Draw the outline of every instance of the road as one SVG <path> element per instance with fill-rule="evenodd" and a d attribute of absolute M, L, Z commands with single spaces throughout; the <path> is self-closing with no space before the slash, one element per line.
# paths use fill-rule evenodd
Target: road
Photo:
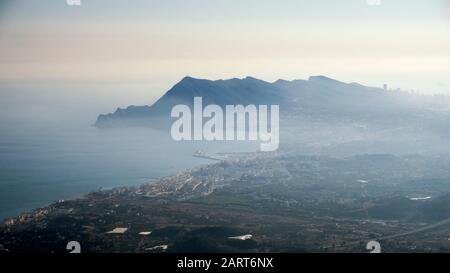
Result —
<path fill-rule="evenodd" d="M 374 239 L 379 241 L 384 240 L 392 239 L 405 236 L 410 235 L 417 233 L 418 233 L 432 229 L 439 227 L 443 225 L 450 224 L 450 218 L 443 220 L 433 224 L 420 228 L 410 231 L 396 234 L 379 237 L 380 238 Z"/>

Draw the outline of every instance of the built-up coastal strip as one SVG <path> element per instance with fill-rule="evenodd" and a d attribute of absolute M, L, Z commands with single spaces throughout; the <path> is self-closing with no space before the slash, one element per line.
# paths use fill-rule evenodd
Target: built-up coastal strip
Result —
<path fill-rule="evenodd" d="M 273 153 L 254 153 L 232 156 L 214 164 L 202 166 L 135 187 L 122 187 L 90 193 L 80 198 L 59 201 L 47 206 L 5 221 L 0 228 L 0 250 L 12 252 L 67 252 L 66 246 L 69 241 L 79 241 L 84 252 L 327 252 L 366 252 L 365 243 L 379 237 L 384 252 L 407 252 L 412 251 L 427 252 L 450 251 L 448 238 L 450 211 L 446 205 L 450 200 L 450 187 L 448 181 L 449 162 L 441 159 L 412 156 L 398 157 L 387 155 L 365 155 L 342 159 L 277 152 Z M 439 174 L 438 178 L 429 180 L 433 174 Z"/>

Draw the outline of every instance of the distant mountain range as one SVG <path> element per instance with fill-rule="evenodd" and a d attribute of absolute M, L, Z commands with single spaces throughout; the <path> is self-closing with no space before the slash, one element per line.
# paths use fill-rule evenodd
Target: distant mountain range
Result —
<path fill-rule="evenodd" d="M 337 117 L 368 118 L 398 117 L 405 114 L 422 115 L 431 108 L 436 109 L 443 101 L 432 96 L 421 96 L 399 91 L 386 90 L 379 88 L 369 87 L 356 83 L 346 83 L 323 76 L 313 76 L 306 80 L 298 80 L 288 81 L 280 79 L 272 83 L 250 77 L 240 79 L 236 78 L 225 80 L 209 80 L 186 77 L 176 84 L 151 106 L 130 106 L 125 109 L 118 108 L 114 113 L 100 115 L 94 125 L 99 128 L 112 127 L 137 126 L 153 126 L 170 122 L 170 113 L 173 106 L 177 104 L 192 105 L 194 96 L 202 96 L 204 105 L 213 104 L 221 105 L 280 104 L 281 117 L 308 115 L 321 116 L 325 115 Z"/>
<path fill-rule="evenodd" d="M 194 97 L 199 96 L 203 97 L 203 105 L 214 104 L 221 105 L 276 104 L 280 105 L 280 143 L 286 150 L 299 149 L 306 153 L 319 153 L 328 155 L 341 156 L 363 153 L 392 153 L 396 154 L 419 153 L 450 153 L 449 141 L 450 137 L 450 100 L 448 96 L 438 95 L 421 95 L 403 91 L 370 87 L 355 83 L 346 83 L 323 76 L 313 76 L 306 80 L 278 80 L 272 83 L 250 77 L 241 79 L 215 80 L 196 79 L 191 77 L 185 77 L 151 106 L 130 106 L 125 109 L 118 109 L 113 113 L 99 116 L 94 126 L 100 128 L 135 127 L 148 127 L 170 132 L 169 128 L 175 119 L 170 116 L 172 107 L 177 104 L 185 104 L 193 107 Z"/>

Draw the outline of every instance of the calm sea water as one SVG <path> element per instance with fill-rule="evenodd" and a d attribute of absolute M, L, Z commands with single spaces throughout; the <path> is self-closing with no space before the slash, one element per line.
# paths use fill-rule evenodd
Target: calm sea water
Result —
<path fill-rule="evenodd" d="M 3 124 L 0 133 L 0 219 L 16 215 L 22 212 L 43 206 L 57 200 L 68 198 L 99 189 L 101 187 L 127 186 L 137 184 L 174 173 L 178 171 L 211 162 L 207 160 L 191 157 L 197 149 L 206 149 L 210 152 L 229 151 L 241 151 L 246 149 L 241 146 L 227 147 L 220 145 L 212 145 L 206 146 L 202 143 L 191 142 L 187 143 L 173 141 L 167 133 L 148 129 L 126 129 L 100 130 L 90 126 L 76 126 L 56 125 L 44 127 L 35 125 L 20 126 L 16 125 L 7 126 Z"/>

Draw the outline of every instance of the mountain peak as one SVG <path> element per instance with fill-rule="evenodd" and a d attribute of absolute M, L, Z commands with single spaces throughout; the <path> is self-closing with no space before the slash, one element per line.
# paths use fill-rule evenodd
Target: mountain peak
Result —
<path fill-rule="evenodd" d="M 180 83 L 183 82 L 191 82 L 199 80 L 201 80 L 190 76 L 186 76 L 182 78 L 180 82 Z"/>
<path fill-rule="evenodd" d="M 206 84 L 207 85 L 213 82 L 213 81 L 206 79 L 195 78 L 190 76 L 186 76 L 180 80 L 177 84 L 175 84 L 173 88 L 169 90 L 168 94 L 169 93 L 175 89 L 186 88 L 191 88 L 194 86 L 202 86 Z"/>
<path fill-rule="evenodd" d="M 261 82 L 265 83 L 265 81 L 260 79 L 258 79 L 254 77 L 250 76 L 246 76 L 243 80 L 245 81 L 254 82 Z"/>
<path fill-rule="evenodd" d="M 275 84 L 285 84 L 290 83 L 290 81 L 282 79 L 279 79 L 274 82 L 272 83 Z"/>
<path fill-rule="evenodd" d="M 321 75 L 317 75 L 319 76 L 310 76 L 308 79 L 308 81 L 324 83 L 331 84 L 345 84 L 345 83 L 328 77 Z"/>

